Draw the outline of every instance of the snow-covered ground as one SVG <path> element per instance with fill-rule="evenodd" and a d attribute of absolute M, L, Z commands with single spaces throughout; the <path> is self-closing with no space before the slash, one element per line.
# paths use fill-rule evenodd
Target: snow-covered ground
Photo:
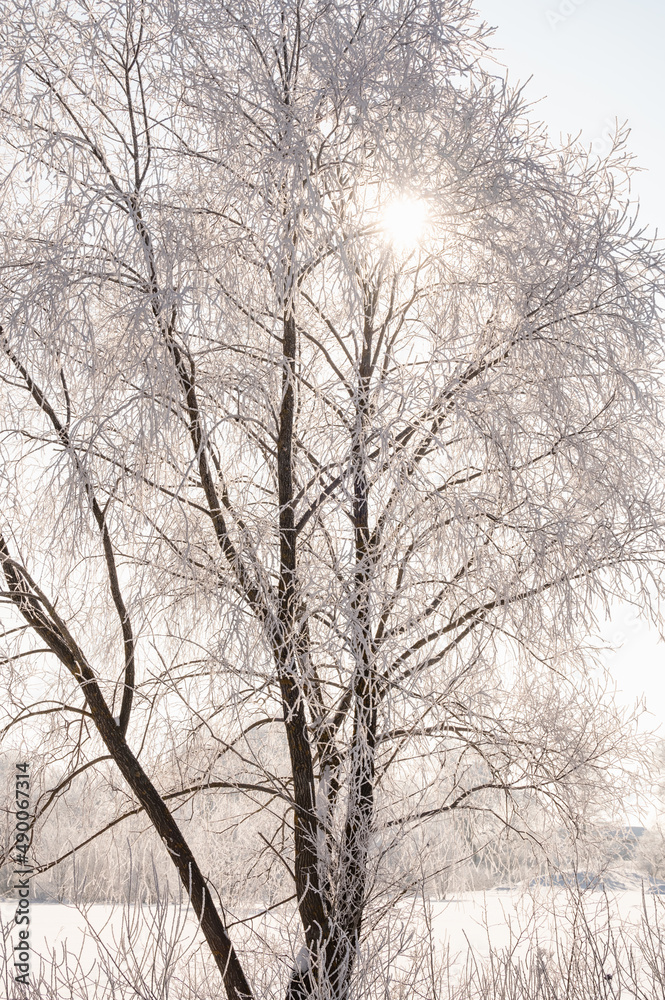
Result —
<path fill-rule="evenodd" d="M 620 930 L 629 942 L 636 939 L 645 908 L 655 917 L 665 905 L 663 898 L 643 894 L 639 889 L 610 892 L 588 891 L 580 894 L 581 908 L 565 890 L 540 887 L 528 891 L 506 890 L 462 893 L 432 903 L 430 929 L 440 955 L 447 955 L 453 979 L 461 974 L 470 956 L 480 964 L 493 951 L 509 948 L 517 958 L 537 948 L 544 954 L 555 952 L 570 934 L 574 922 L 579 934 L 582 917 L 597 939 L 605 936 L 609 918 L 616 933 Z M 106 905 L 90 905 L 83 911 L 69 905 L 33 903 L 31 909 L 32 971 L 37 971 L 40 959 L 44 962 L 47 982 L 66 966 L 102 983 L 107 979 L 100 951 L 108 956 L 121 954 L 129 941 L 142 962 L 146 977 L 178 956 L 180 961 L 196 955 L 199 942 L 195 920 L 184 910 L 173 905 L 159 910 L 145 906 L 130 910 Z M 241 951 L 252 947 L 252 941 L 269 940 L 283 955 L 285 962 L 293 945 L 274 913 L 252 921 L 243 913 L 244 922 L 231 931 Z M 404 899 L 391 912 L 394 938 L 414 927 L 425 928 L 422 901 Z M 11 964 L 10 952 L 18 937 L 13 926 L 14 902 L 0 900 L 0 916 L 5 934 L 5 961 Z M 122 969 L 128 967 L 121 958 L 114 971 L 122 978 Z M 607 971 L 612 972 L 610 956 Z"/>
<path fill-rule="evenodd" d="M 526 892 L 497 890 L 484 893 L 462 893 L 433 905 L 433 936 L 439 948 L 448 950 L 452 966 L 459 969 L 465 965 L 471 951 L 477 960 L 488 958 L 491 949 L 495 952 L 510 948 L 516 957 L 525 957 L 530 949 L 539 948 L 546 952 L 556 950 L 557 942 L 563 943 L 570 937 L 574 924 L 579 934 L 582 915 L 587 927 L 600 936 L 610 923 L 632 940 L 641 926 L 645 902 L 647 908 L 663 907 L 660 898 L 644 896 L 639 889 L 611 893 L 585 892 L 574 898 L 564 890 L 539 887 Z"/>

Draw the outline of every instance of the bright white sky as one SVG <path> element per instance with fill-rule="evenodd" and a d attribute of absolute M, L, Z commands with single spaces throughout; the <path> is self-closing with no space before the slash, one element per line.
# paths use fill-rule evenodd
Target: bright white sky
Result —
<path fill-rule="evenodd" d="M 525 82 L 531 77 L 525 93 L 531 101 L 540 101 L 532 113 L 547 123 L 552 139 L 581 132 L 583 140 L 598 149 L 616 121 L 629 123 L 632 130 L 628 144 L 643 172 L 634 177 L 633 192 L 640 202 L 640 221 L 665 233 L 665 0 L 475 0 L 475 7 L 482 18 L 497 29 L 493 42 L 500 50 L 496 56 L 507 68 L 512 82 Z M 662 723 L 665 737 L 665 645 L 659 644 L 657 636 L 635 620 L 629 609 L 620 609 L 606 628 L 606 638 L 622 648 L 606 659 L 620 690 L 619 700 L 628 704 L 645 694 L 651 724 Z"/>
<path fill-rule="evenodd" d="M 544 98 L 533 111 L 549 125 L 552 137 L 582 132 L 585 141 L 598 143 L 617 120 L 631 124 L 630 146 L 644 172 L 635 178 L 635 193 L 641 199 L 643 220 L 665 231 L 665 61 L 663 50 L 665 39 L 665 4 L 660 0 L 475 0 L 475 9 L 488 24 L 496 27 L 495 44 L 500 50 L 497 54 L 514 82 L 525 82 L 532 77 L 526 91 L 532 102 Z"/>

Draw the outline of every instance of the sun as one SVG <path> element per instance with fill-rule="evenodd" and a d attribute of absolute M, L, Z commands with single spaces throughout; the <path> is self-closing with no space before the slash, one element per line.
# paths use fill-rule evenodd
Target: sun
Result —
<path fill-rule="evenodd" d="M 427 205 L 423 199 L 404 196 L 391 201 L 386 205 L 382 213 L 382 229 L 388 241 L 396 247 L 403 249 L 414 249 L 422 239 L 425 233 L 428 216 Z"/>

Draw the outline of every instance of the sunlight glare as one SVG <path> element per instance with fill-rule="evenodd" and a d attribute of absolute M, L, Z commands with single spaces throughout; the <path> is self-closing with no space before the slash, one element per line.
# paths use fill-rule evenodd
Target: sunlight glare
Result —
<path fill-rule="evenodd" d="M 402 197 L 389 203 L 383 211 L 383 229 L 388 240 L 394 245 L 403 249 L 413 249 L 423 237 L 427 220 L 427 207 L 424 200 L 412 197 Z"/>

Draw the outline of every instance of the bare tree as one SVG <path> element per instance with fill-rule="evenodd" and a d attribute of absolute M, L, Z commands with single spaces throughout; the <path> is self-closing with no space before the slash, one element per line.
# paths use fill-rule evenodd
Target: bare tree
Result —
<path fill-rule="evenodd" d="M 588 668 L 594 616 L 631 583 L 655 617 L 663 546 L 660 396 L 662 258 L 626 208 L 629 165 L 620 136 L 611 157 L 599 163 L 573 144 L 557 150 L 528 117 L 521 95 L 482 68 L 485 34 L 465 0 L 185 3 L 8 0 L 2 31 L 3 221 L 0 309 L 2 332 L 2 526 L 8 715 L 5 730 L 67 762 L 66 774 L 38 802 L 39 827 L 71 784 L 112 761 L 170 853 L 232 1000 L 253 995 L 222 909 L 224 873 L 204 873 L 177 824 L 177 807 L 193 796 L 237 794 L 266 820 L 256 846 L 289 872 L 304 942 L 289 979 L 288 997 L 347 997 L 367 913 L 395 897 L 382 865 L 412 827 L 463 808 L 537 838 L 532 809 L 574 829 L 587 809 L 606 802 L 632 747 Z"/>

